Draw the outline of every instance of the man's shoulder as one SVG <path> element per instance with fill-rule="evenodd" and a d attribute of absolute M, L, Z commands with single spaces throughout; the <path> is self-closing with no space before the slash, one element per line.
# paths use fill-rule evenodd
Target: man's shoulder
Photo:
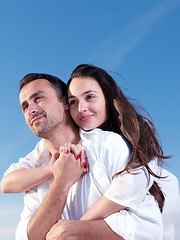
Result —
<path fill-rule="evenodd" d="M 27 159 L 30 155 L 31 156 L 34 154 L 40 155 L 45 149 L 46 147 L 44 139 L 41 139 L 35 146 L 35 147 L 31 152 L 26 155 Z"/>
<path fill-rule="evenodd" d="M 49 152 L 44 139 L 41 139 L 36 145 L 34 149 L 29 153 L 25 156 L 25 160 L 26 159 L 30 161 L 32 162 L 30 163 L 34 163 L 34 166 L 37 167 L 41 166 L 45 164 L 47 164 L 47 158 L 49 154 Z"/>

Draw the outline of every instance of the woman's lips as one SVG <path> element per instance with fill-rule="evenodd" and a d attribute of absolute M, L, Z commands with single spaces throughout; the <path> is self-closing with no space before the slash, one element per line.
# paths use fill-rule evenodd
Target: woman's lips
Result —
<path fill-rule="evenodd" d="M 86 121 L 90 119 L 93 115 L 85 115 L 87 116 L 83 116 L 79 119 L 82 121 Z"/>

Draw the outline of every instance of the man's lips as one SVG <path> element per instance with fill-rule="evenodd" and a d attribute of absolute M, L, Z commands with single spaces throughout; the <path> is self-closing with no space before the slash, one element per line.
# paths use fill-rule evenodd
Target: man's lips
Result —
<path fill-rule="evenodd" d="M 40 120 L 45 116 L 41 115 L 39 116 L 38 116 L 32 119 L 31 124 L 32 125 L 36 122 Z"/>

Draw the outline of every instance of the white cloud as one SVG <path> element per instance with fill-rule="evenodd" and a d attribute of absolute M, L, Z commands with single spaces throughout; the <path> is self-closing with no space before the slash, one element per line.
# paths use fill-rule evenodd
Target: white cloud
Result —
<path fill-rule="evenodd" d="M 176 220 L 175 225 L 175 240 L 179 240 L 180 238 L 180 214 L 179 214 Z"/>
<path fill-rule="evenodd" d="M 161 19 L 176 8 L 180 2 L 179 0 L 172 1 L 166 0 L 156 5 L 146 13 L 142 15 L 132 22 L 124 26 L 123 28 L 119 29 L 110 36 L 103 41 L 98 44 L 92 52 L 93 52 L 90 58 L 95 60 L 95 62 L 103 62 L 103 64 L 114 67 L 114 68 L 118 66 L 129 52 L 139 44 L 150 31 L 155 24 Z"/>
<path fill-rule="evenodd" d="M 15 226 L 15 224 L 12 226 L 5 226 L 3 229 L 1 226 L 0 231 L 0 239 L 5 240 L 11 240 L 15 239 L 15 235 L 16 227 L 17 223 Z"/>
<path fill-rule="evenodd" d="M 2 208 L 0 208 L 0 218 L 3 217 L 13 216 L 14 215 L 19 214 L 22 209 L 22 205 L 21 207 L 9 208 L 9 206 Z"/>
<path fill-rule="evenodd" d="M 20 219 L 20 213 L 22 209 L 22 206 L 16 205 L 13 206 L 11 205 L 0 206 L 0 223 L 1 221 L 0 230 L 0 239 L 4 239 L 9 240 L 15 239 L 15 232 L 18 222 Z"/>

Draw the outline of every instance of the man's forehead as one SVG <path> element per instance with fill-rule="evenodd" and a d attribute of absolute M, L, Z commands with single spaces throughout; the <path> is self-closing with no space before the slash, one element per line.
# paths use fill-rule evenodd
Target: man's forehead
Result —
<path fill-rule="evenodd" d="M 21 90 L 20 91 L 19 96 L 20 102 L 24 101 L 26 99 L 32 98 L 32 95 L 39 93 L 43 93 L 47 92 L 51 89 L 54 89 L 52 85 L 48 80 L 44 79 L 36 79 L 38 80 L 34 80 L 30 82 L 23 86 Z"/>
<path fill-rule="evenodd" d="M 52 84 L 52 83 L 45 79 L 36 79 L 28 83 L 23 86 L 20 92 L 23 90 L 27 88 L 29 89 L 39 87 L 45 87 L 43 86 L 53 87 Z"/>

